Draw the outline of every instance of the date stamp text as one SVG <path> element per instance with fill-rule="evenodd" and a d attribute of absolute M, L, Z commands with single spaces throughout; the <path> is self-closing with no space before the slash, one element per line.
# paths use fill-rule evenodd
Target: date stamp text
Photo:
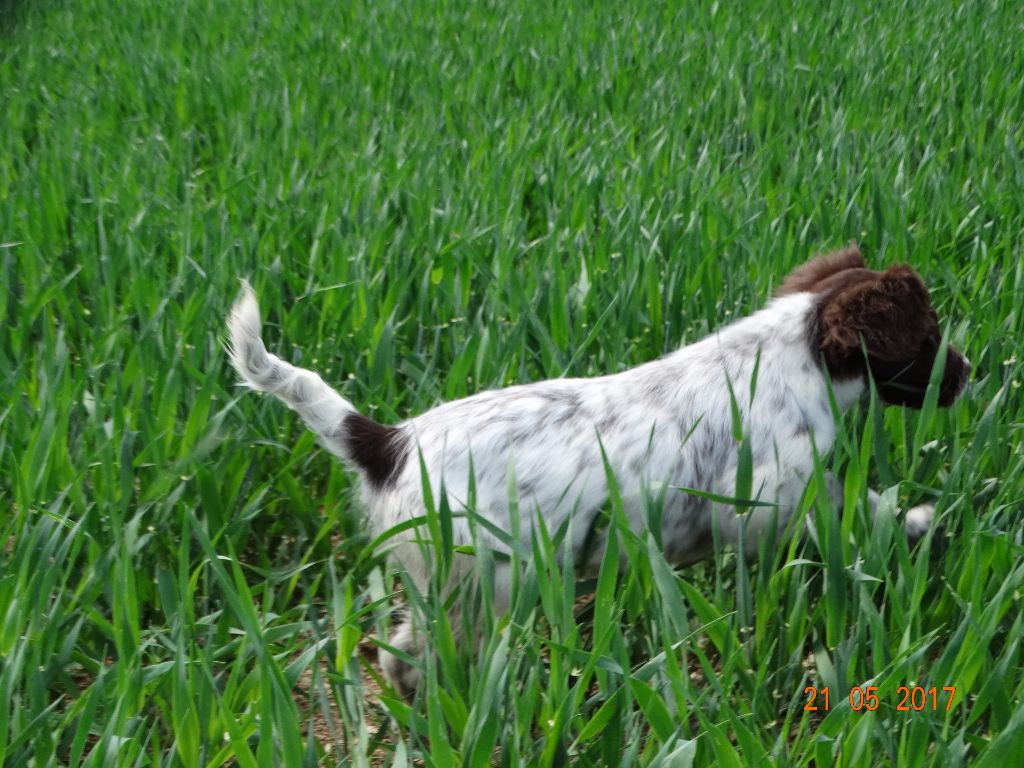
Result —
<path fill-rule="evenodd" d="M 855 711 L 874 711 L 883 703 L 895 704 L 895 710 L 908 712 L 917 711 L 948 711 L 952 708 L 956 695 L 956 686 L 899 686 L 893 699 L 886 701 L 880 698 L 877 686 L 854 686 L 849 690 L 848 697 L 850 708 Z M 836 703 L 828 687 L 818 688 L 808 685 L 803 692 L 807 699 L 804 707 L 805 711 L 828 711 Z"/>

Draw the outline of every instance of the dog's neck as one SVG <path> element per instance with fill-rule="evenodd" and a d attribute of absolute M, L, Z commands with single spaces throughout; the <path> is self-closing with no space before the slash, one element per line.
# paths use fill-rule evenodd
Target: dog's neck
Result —
<path fill-rule="evenodd" d="M 812 344 L 811 331 L 818 296 L 810 293 L 794 293 L 773 300 L 765 308 L 716 331 L 698 343 L 684 347 L 668 357 L 677 365 L 681 381 L 697 356 L 717 358 L 728 377 L 741 407 L 745 405 L 756 368 L 756 392 L 787 392 L 816 425 L 832 421 L 832 397 L 841 413 L 861 399 L 867 391 L 864 377 L 830 379 Z"/>
<path fill-rule="evenodd" d="M 829 391 L 840 412 L 845 412 L 864 397 L 867 391 L 866 379 L 862 375 L 839 377 L 830 375 L 817 347 L 813 333 L 818 303 L 821 297 L 817 294 L 802 292 L 776 298 L 756 314 L 741 319 L 731 326 L 744 328 L 744 332 L 753 332 L 762 338 L 762 357 L 766 352 L 777 357 L 795 382 L 805 382 L 809 390 L 818 393 L 816 398 L 831 409 Z"/>

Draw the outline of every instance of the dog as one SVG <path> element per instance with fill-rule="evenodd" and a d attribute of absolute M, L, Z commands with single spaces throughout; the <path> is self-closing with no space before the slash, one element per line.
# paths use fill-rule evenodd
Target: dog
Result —
<path fill-rule="evenodd" d="M 262 340 L 258 302 L 247 283 L 230 314 L 228 351 L 233 368 L 251 388 L 273 394 L 295 410 L 326 448 L 357 471 L 370 525 L 376 535 L 424 514 L 424 468 L 434 500 L 445 494 L 453 512 L 464 511 L 471 497 L 475 513 L 490 524 L 476 527 L 476 543 L 502 550 L 503 544 L 488 526 L 510 533 L 510 479 L 521 510 L 536 510 L 552 532 L 573 518 L 564 556 L 582 579 L 598 573 L 604 547 L 591 539 L 609 494 L 607 470 L 612 469 L 631 526 L 643 529 L 652 492 L 664 487 L 696 489 L 706 494 L 677 492 L 663 495 L 660 533 L 667 561 L 682 567 L 711 555 L 715 540 L 735 545 L 742 529 L 747 553 L 755 555 L 760 534 L 770 525 L 783 526 L 798 504 L 813 472 L 815 453 L 825 455 L 836 437 L 832 400 L 844 411 L 868 393 L 871 378 L 883 403 L 920 409 L 943 341 L 926 284 L 908 265 L 897 265 L 880 272 L 868 268 L 855 245 L 800 265 L 784 280 L 768 306 L 662 358 L 619 373 L 593 378 L 563 378 L 484 392 L 439 406 L 397 425 L 385 425 L 368 418 L 312 371 L 295 367 L 268 352 Z M 750 448 L 754 496 L 767 504 L 742 513 L 720 500 L 735 493 L 739 452 L 732 428 L 736 407 Z M 949 407 L 965 386 L 971 364 L 958 350 L 947 344 L 937 404 Z M 411 530 L 397 546 L 398 558 L 418 588 L 427 590 L 432 569 Z M 410 696 L 419 683 L 420 668 L 381 648 L 381 668 L 398 691 Z M 388 643 L 408 659 L 422 653 L 424 643 L 411 615 L 395 627 Z M 906 513 L 907 536 L 913 541 L 928 529 L 935 510 L 925 504 Z M 507 609 L 512 566 L 497 560 L 495 611 Z M 467 516 L 452 515 L 453 545 L 474 544 Z M 838 480 L 831 478 L 832 494 L 840 497 Z"/>

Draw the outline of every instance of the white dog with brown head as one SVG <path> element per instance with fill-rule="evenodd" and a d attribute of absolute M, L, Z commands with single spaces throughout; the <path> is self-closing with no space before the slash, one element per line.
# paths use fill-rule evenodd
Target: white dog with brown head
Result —
<path fill-rule="evenodd" d="M 574 536 L 565 555 L 583 577 L 596 572 L 603 556 L 602 542 L 582 541 L 607 501 L 607 461 L 616 479 L 632 525 L 646 526 L 650 490 L 674 485 L 728 497 L 734 493 L 738 455 L 732 429 L 733 405 L 738 405 L 753 460 L 753 496 L 767 505 L 745 515 L 703 496 L 681 493 L 664 496 L 660 535 L 668 561 L 681 566 L 708 556 L 715 538 L 735 543 L 742 525 L 755 554 L 758 531 L 770 524 L 783 525 L 798 503 L 814 468 L 815 451 L 827 453 L 837 435 L 829 391 L 843 410 L 864 396 L 872 378 L 884 402 L 920 408 L 942 343 L 938 322 L 922 279 L 906 265 L 879 272 L 867 268 L 857 248 L 851 248 L 807 262 L 788 276 L 767 307 L 667 356 L 617 374 L 587 379 L 564 378 L 485 392 L 439 406 L 397 425 L 384 425 L 364 416 L 314 372 L 292 366 L 265 350 L 256 296 L 246 285 L 229 319 L 231 363 L 251 388 L 272 393 L 296 411 L 327 448 L 358 471 L 369 523 L 377 535 L 424 513 L 422 461 L 435 499 L 444 492 L 453 511 L 463 509 L 472 495 L 475 514 L 499 530 L 511 532 L 509 480 L 514 477 L 519 507 L 538 511 L 555 531 L 572 515 Z M 960 352 L 947 346 L 938 404 L 950 405 L 963 388 L 971 366 Z M 406 694 L 416 689 L 420 671 L 393 654 L 381 652 L 384 672 Z M 401 564 L 422 590 L 429 584 L 430 566 L 408 532 L 408 545 L 401 549 Z M 389 643 L 414 657 L 423 648 L 411 616 L 396 628 Z M 917 539 L 931 523 L 932 508 L 917 507 L 907 513 L 908 535 Z M 467 518 L 454 516 L 452 533 L 455 546 L 474 543 Z M 506 606 L 511 573 L 496 578 L 495 606 Z M 478 527 L 475 543 L 502 549 L 501 540 Z M 732 395 L 756 375 L 756 388 L 750 400 Z"/>

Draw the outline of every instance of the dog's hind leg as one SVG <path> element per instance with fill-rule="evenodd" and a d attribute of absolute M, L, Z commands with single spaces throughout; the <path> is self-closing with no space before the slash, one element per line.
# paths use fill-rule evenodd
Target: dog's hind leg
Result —
<path fill-rule="evenodd" d="M 390 648 L 380 647 L 378 653 L 379 664 L 386 678 L 400 695 L 411 701 L 423 681 L 436 632 L 440 629 L 439 612 L 445 614 L 456 648 L 478 641 L 484 621 L 484 611 L 495 618 L 501 616 L 509 610 L 512 582 L 511 564 L 499 561 L 493 562 L 493 570 L 487 579 L 483 579 L 470 555 L 456 554 L 446 581 L 439 594 L 432 580 L 431 553 L 423 551 L 424 543 L 409 541 L 401 544 L 392 555 L 392 560 L 406 571 L 408 580 L 405 588 L 417 591 L 418 598 L 412 600 L 407 593 L 405 606 L 396 610 L 393 615 L 393 627 L 386 642 Z M 485 595 L 491 607 L 485 608 Z M 484 593 L 482 586 L 485 582 L 488 587 Z"/>
<path fill-rule="evenodd" d="M 402 611 L 402 615 L 388 637 L 388 644 L 399 653 L 381 647 L 378 652 L 379 663 L 385 677 L 403 698 L 412 699 L 422 679 L 422 658 L 425 648 L 425 631 L 418 625 L 412 606 L 406 606 Z M 412 661 L 402 656 L 409 656 Z"/>

